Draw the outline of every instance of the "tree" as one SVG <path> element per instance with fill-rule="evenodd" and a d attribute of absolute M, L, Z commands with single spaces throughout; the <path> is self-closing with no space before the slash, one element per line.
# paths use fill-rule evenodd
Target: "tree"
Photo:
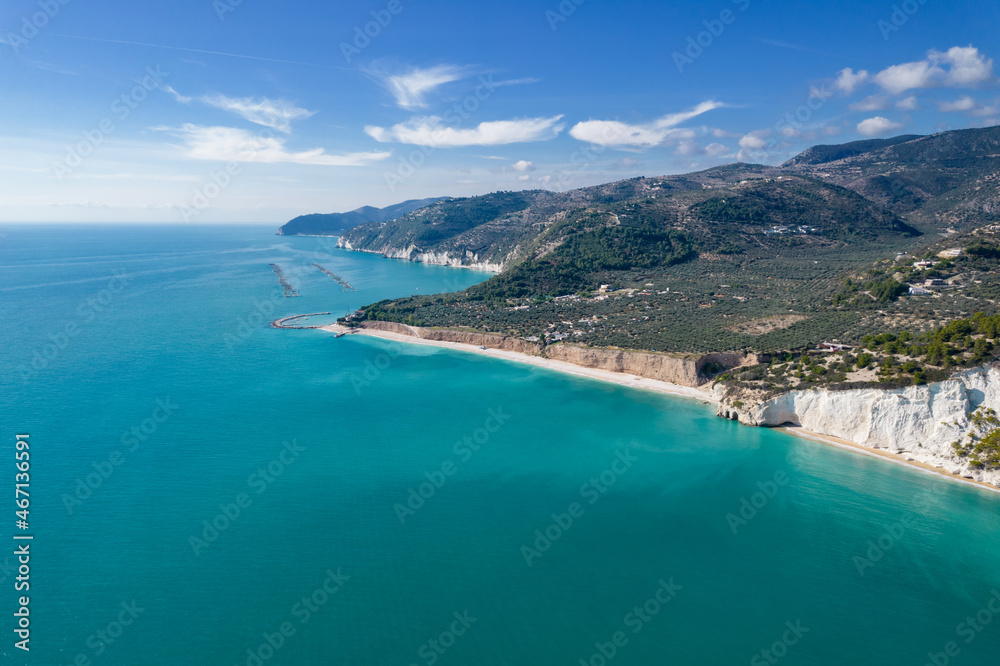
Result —
<path fill-rule="evenodd" d="M 993 409 L 980 406 L 970 417 L 971 429 L 966 435 L 967 442 L 958 441 L 953 444 L 956 454 L 964 458 L 968 458 L 970 466 L 979 469 L 1000 469 L 1000 419 Z"/>

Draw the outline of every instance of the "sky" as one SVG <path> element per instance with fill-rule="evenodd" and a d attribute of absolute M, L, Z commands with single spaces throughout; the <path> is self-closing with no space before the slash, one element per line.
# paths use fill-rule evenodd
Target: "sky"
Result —
<path fill-rule="evenodd" d="M 468 196 L 500 190 L 563 190 L 633 177 L 682 173 L 738 161 L 779 164 L 812 145 L 1000 124 L 1000 91 L 994 59 L 1000 55 L 1000 6 L 995 2 L 845 0 L 840 2 L 531 0 L 461 3 L 426 0 L 342 0 L 331 2 L 240 0 L 148 0 L 142 3 L 71 0 L 6 0 L 0 14 L 0 222 L 283 223 L 297 214 L 348 210 L 434 196 Z"/>

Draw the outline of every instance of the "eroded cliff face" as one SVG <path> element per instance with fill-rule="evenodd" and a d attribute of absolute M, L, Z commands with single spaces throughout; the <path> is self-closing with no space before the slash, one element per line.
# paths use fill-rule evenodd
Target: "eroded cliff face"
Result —
<path fill-rule="evenodd" d="M 1000 486 L 1000 470 L 987 471 L 972 469 L 966 461 L 953 453 L 952 443 L 964 437 L 970 426 L 968 416 L 981 405 L 1000 411 L 1000 362 L 965 371 L 945 382 L 894 390 L 864 389 L 845 391 L 814 390 L 794 391 L 769 399 L 757 400 L 751 395 L 727 394 L 720 385 L 713 390 L 720 400 L 719 415 L 755 426 L 798 425 L 817 433 L 842 438 L 873 449 L 885 449 L 918 461 L 945 468 L 951 473 Z"/>
<path fill-rule="evenodd" d="M 695 387 L 704 382 L 698 375 L 698 357 L 686 358 L 662 354 L 638 352 L 610 349 L 593 348 L 563 343 L 546 347 L 544 355 L 549 358 L 585 367 L 630 374 L 647 378 L 666 381 L 685 386 Z"/>
<path fill-rule="evenodd" d="M 425 339 L 461 343 L 523 353 L 534 354 L 584 367 L 630 374 L 646 378 L 666 381 L 685 386 L 696 387 L 707 382 L 699 373 L 705 364 L 712 362 L 724 365 L 728 368 L 750 363 L 755 365 L 760 359 L 735 352 L 731 353 L 683 356 L 658 353 L 595 348 L 563 343 L 545 346 L 518 338 L 491 333 L 450 329 L 439 329 L 415 327 L 393 322 L 375 321 L 364 321 L 362 327 L 403 334 Z"/>
<path fill-rule="evenodd" d="M 356 251 L 378 254 L 387 258 L 403 259 L 408 261 L 455 267 L 477 269 L 486 271 L 497 272 L 502 270 L 503 264 L 493 263 L 481 260 L 478 254 L 467 251 L 460 256 L 455 256 L 445 252 L 425 252 L 413 245 L 404 249 L 394 248 L 388 246 L 378 249 L 368 249 L 356 248 L 347 240 L 341 236 L 336 247 Z"/>

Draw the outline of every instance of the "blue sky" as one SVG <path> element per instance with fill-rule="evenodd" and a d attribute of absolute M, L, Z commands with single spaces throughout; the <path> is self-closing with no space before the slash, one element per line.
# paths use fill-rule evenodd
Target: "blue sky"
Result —
<path fill-rule="evenodd" d="M 262 0 L 185 0 L 118 3 L 75 0 L 8 0 L 0 10 L 0 114 L 0 221 L 260 222 L 278 224 L 299 213 L 340 211 L 428 196 L 466 196 L 504 189 L 562 190 L 640 175 L 679 173 L 740 160 L 778 164 L 813 144 L 1000 124 L 1000 94 L 994 60 L 999 54 L 1000 7 L 994 2 L 769 2 L 761 0 L 654 2 L 568 0 L 459 3 L 409 0 L 270 3 Z"/>

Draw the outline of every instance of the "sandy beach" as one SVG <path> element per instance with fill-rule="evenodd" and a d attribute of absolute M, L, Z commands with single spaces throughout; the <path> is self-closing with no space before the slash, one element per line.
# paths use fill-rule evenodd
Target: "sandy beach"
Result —
<path fill-rule="evenodd" d="M 696 399 L 714 404 L 717 402 L 706 391 L 696 388 L 683 386 L 664 381 L 640 377 L 633 375 L 579 366 L 569 363 L 523 353 L 489 348 L 483 349 L 475 345 L 444 341 L 430 340 L 402 334 L 371 329 L 353 329 L 334 324 L 319 328 L 334 333 L 359 334 L 387 339 L 403 343 L 432 346 L 467 352 L 529 364 L 568 374 L 596 379 L 625 386 Z"/>
<path fill-rule="evenodd" d="M 528 364 L 568 374 L 600 380 L 624 386 L 695 399 L 712 404 L 719 403 L 706 390 L 633 375 L 585 367 L 533 355 L 454 342 L 430 340 L 392 332 L 370 329 L 356 329 L 334 324 L 318 328 L 335 334 L 364 335 L 410 344 L 424 345 L 445 348 Z M 783 426 L 774 428 L 791 435 L 856 453 L 873 457 L 890 463 L 902 465 L 955 482 L 962 483 L 1000 493 L 1000 488 L 988 483 L 974 480 L 955 475 L 942 468 L 913 460 L 908 460 L 905 456 L 878 449 L 869 448 L 848 440 L 817 433 L 796 426 Z"/>
<path fill-rule="evenodd" d="M 882 449 L 874 449 L 843 439 L 827 435 L 820 434 L 797 426 L 780 426 L 773 429 L 783 431 L 789 434 L 816 442 L 833 446 L 849 451 L 877 458 L 895 464 L 902 465 L 955 482 L 967 484 L 1000 493 L 1000 488 L 989 483 L 974 480 L 955 475 L 943 468 L 934 466 L 930 464 L 907 459 L 906 455 L 893 453 Z"/>

